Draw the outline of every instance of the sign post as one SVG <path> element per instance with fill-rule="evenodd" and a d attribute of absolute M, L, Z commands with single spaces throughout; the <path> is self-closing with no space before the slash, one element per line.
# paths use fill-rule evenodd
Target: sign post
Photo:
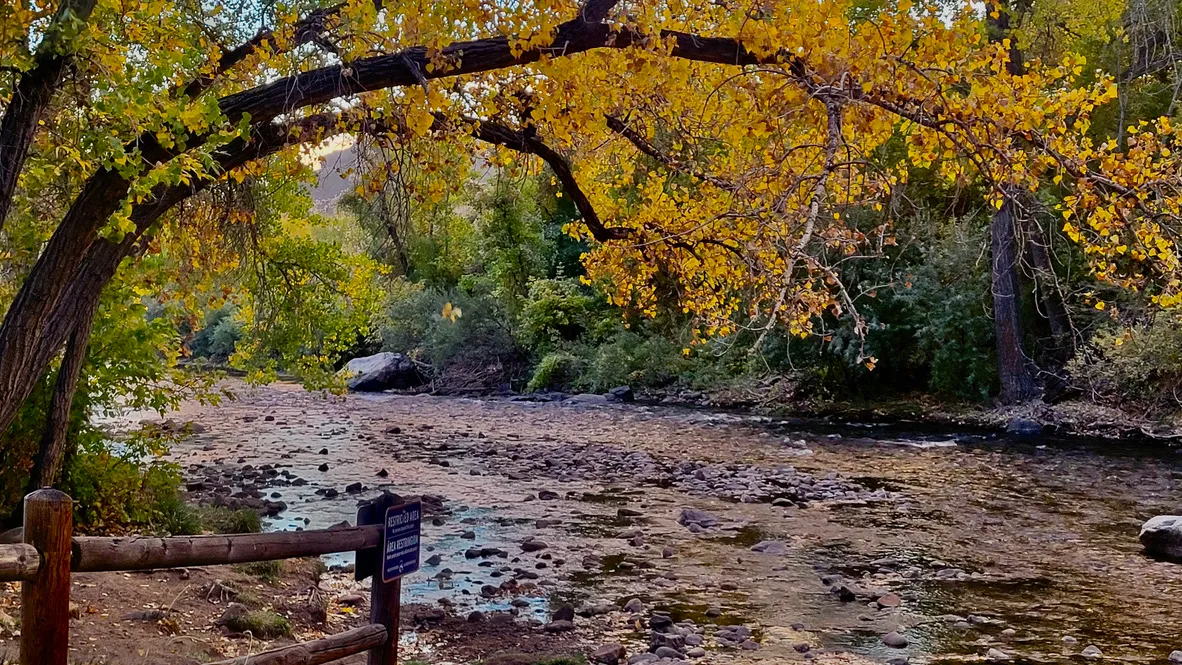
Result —
<path fill-rule="evenodd" d="M 358 524 L 383 524 L 384 537 L 380 549 L 357 553 L 356 578 L 360 580 L 369 575 L 373 575 L 370 604 L 370 622 L 387 627 L 387 643 L 369 652 L 368 665 L 396 665 L 400 615 L 401 577 L 418 570 L 421 532 L 421 501 L 405 502 L 394 494 L 385 494 L 358 509 Z"/>

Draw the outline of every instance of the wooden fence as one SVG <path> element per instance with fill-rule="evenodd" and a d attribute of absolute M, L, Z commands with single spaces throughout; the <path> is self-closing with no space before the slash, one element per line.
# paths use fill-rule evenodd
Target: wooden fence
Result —
<path fill-rule="evenodd" d="M 68 654 L 71 572 L 123 571 L 230 564 L 277 560 L 352 551 L 358 553 L 358 576 L 373 572 L 369 625 L 320 639 L 213 664 L 218 665 L 313 665 L 327 663 L 368 651 L 368 665 L 396 665 L 401 581 L 383 583 L 381 571 L 369 562 L 376 562 L 383 537 L 384 510 L 400 500 L 388 493 L 358 510 L 358 527 L 296 532 L 156 538 L 134 537 L 122 538 L 72 537 L 72 499 L 58 490 L 43 489 L 27 495 L 24 504 L 24 544 L 0 545 L 0 581 L 20 581 L 22 589 L 20 665 L 67 665 Z"/>

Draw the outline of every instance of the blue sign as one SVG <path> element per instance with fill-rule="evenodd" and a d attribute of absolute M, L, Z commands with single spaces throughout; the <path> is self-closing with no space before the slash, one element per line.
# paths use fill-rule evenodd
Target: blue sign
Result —
<path fill-rule="evenodd" d="M 419 567 L 421 524 L 421 502 L 416 501 L 391 507 L 386 511 L 382 574 L 383 582 L 391 582 L 407 574 L 417 571 Z"/>

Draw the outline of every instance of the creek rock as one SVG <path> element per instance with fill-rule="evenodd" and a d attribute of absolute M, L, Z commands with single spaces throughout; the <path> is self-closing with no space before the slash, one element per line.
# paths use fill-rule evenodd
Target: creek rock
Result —
<path fill-rule="evenodd" d="M 774 555 L 783 555 L 788 553 L 789 549 L 785 543 L 777 541 L 763 541 L 751 547 L 751 551 Z"/>
<path fill-rule="evenodd" d="M 1182 664 L 1182 650 L 1175 650 L 1169 654 L 1168 659 L 1170 663 L 1175 664 Z"/>
<path fill-rule="evenodd" d="M 659 658 L 666 658 L 676 660 L 684 659 L 684 654 L 672 648 L 666 646 L 662 646 L 655 649 L 654 654 Z"/>
<path fill-rule="evenodd" d="M 896 631 L 892 631 L 882 636 L 882 643 L 888 647 L 900 649 L 905 648 L 909 645 L 908 639 L 900 633 Z"/>
<path fill-rule="evenodd" d="M 558 620 L 560 621 L 552 621 L 544 626 L 544 631 L 548 633 L 560 633 L 573 631 L 575 627 L 572 621 Z"/>
<path fill-rule="evenodd" d="M 720 519 L 714 515 L 707 512 L 691 508 L 686 508 L 682 510 L 678 519 L 678 523 L 687 527 L 694 525 L 704 529 L 710 528 L 720 524 Z"/>
<path fill-rule="evenodd" d="M 1043 431 L 1043 424 L 1032 419 L 1018 416 L 1010 419 L 1006 427 L 1006 433 L 1017 436 L 1035 436 L 1040 435 Z"/>
<path fill-rule="evenodd" d="M 1154 557 L 1162 558 L 1182 563 L 1182 516 L 1172 515 L 1155 516 L 1143 524 L 1139 539 L 1147 554 Z"/>
<path fill-rule="evenodd" d="M 611 400 L 621 402 L 633 402 L 635 398 L 633 391 L 630 386 L 624 385 L 615 387 L 609 390 L 605 395 Z"/>
<path fill-rule="evenodd" d="M 616 665 L 626 657 L 626 648 L 621 644 L 609 644 L 600 647 L 590 654 L 589 659 L 593 662 L 603 665 Z"/>
<path fill-rule="evenodd" d="M 608 404 L 609 398 L 605 395 L 590 393 L 580 393 L 569 397 L 561 402 L 562 405 L 575 406 L 588 406 Z"/>
<path fill-rule="evenodd" d="M 415 362 L 403 354 L 386 352 L 349 360 L 344 369 L 352 377 L 347 380 L 348 389 L 355 392 L 378 392 L 386 390 L 415 388 L 426 383 L 426 379 L 419 370 Z"/>

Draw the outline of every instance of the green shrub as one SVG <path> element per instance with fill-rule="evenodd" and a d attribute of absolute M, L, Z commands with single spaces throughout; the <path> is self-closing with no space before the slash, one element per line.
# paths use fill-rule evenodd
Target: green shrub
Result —
<path fill-rule="evenodd" d="M 236 318 L 236 308 L 231 304 L 227 304 L 220 308 L 209 311 L 205 317 L 204 326 L 196 332 L 189 344 L 190 353 L 197 358 L 206 358 L 219 363 L 224 363 L 229 360 L 243 334 L 241 322 Z"/>
<path fill-rule="evenodd" d="M 596 299 L 587 293 L 574 279 L 537 279 L 530 282 L 527 296 L 522 306 L 519 327 L 522 341 L 535 352 L 544 353 L 565 342 L 575 341 L 589 329 Z M 619 317 L 617 313 L 612 313 L 613 318 Z"/>
<path fill-rule="evenodd" d="M 595 392 L 601 392 L 620 385 L 629 385 L 633 387 L 663 387 L 674 383 L 691 364 L 684 357 L 681 346 L 662 336 L 656 335 L 647 336 L 628 330 L 621 330 L 609 341 L 587 351 L 588 361 L 585 369 L 574 382 L 575 387 Z"/>
<path fill-rule="evenodd" d="M 198 535 L 204 531 L 204 524 L 198 512 L 184 501 L 178 493 L 159 500 L 157 514 L 154 524 L 156 531 L 162 535 Z"/>
<path fill-rule="evenodd" d="M 585 363 L 582 359 L 569 352 L 555 352 L 547 355 L 538 363 L 527 386 L 527 391 L 531 392 L 548 389 L 553 390 L 565 389 L 575 382 Z"/>
<path fill-rule="evenodd" d="M 1182 384 L 1182 325 L 1173 313 L 1159 315 L 1155 320 L 1125 328 L 1114 326 L 1100 330 L 1067 366 L 1072 382 L 1088 396 L 1120 406 L 1136 406 L 1143 410 L 1159 413 L 1177 411 L 1182 404 L 1180 399 Z"/>
<path fill-rule="evenodd" d="M 94 452 L 78 452 L 69 462 L 62 485 L 64 490 L 74 499 L 75 523 L 81 530 L 95 532 L 122 531 L 142 525 L 155 525 L 158 529 L 177 528 L 182 532 L 194 530 L 178 503 L 180 476 L 174 465 L 158 462 L 142 465 L 107 451 Z"/>
<path fill-rule="evenodd" d="M 468 280 L 458 289 L 446 292 L 434 289 L 405 288 L 391 298 L 386 322 L 381 331 L 384 350 L 406 353 L 430 366 L 435 378 L 435 388 L 442 391 L 493 390 L 524 382 L 529 372 L 526 354 L 514 338 L 510 315 L 478 280 Z M 453 320 L 442 316 L 443 308 L 449 303 L 463 312 Z"/>

